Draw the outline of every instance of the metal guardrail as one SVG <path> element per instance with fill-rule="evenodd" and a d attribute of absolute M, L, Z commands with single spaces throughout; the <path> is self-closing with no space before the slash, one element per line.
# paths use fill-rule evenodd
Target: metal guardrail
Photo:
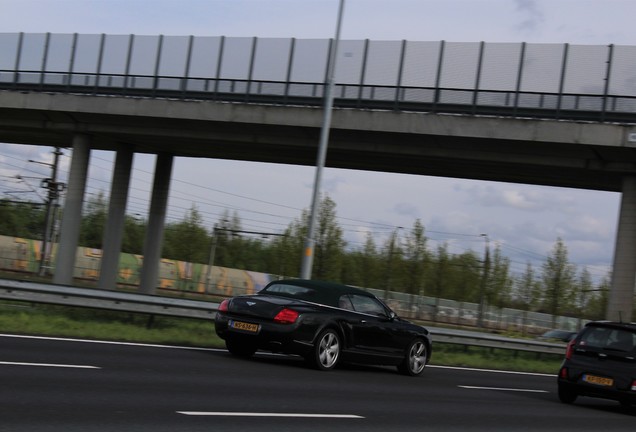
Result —
<path fill-rule="evenodd" d="M 0 298 L 8 300 L 93 308 L 168 316 L 207 319 L 214 319 L 218 307 L 218 303 L 144 295 L 140 294 L 63 286 L 21 281 L 7 280 L 0 280 Z"/>
<path fill-rule="evenodd" d="M 163 297 L 74 287 L 13 280 L 0 280 L 0 299 L 19 301 L 103 309 L 139 313 L 213 320 L 219 304 L 211 302 Z M 434 342 L 501 349 L 549 354 L 564 354 L 566 345 L 531 340 L 503 337 L 485 333 L 428 327 Z"/>
<path fill-rule="evenodd" d="M 506 337 L 485 333 L 439 328 L 435 328 L 427 327 L 432 336 L 433 342 L 454 344 L 511 350 L 547 354 L 565 355 L 566 344 L 545 342 L 529 339 L 521 339 Z"/>

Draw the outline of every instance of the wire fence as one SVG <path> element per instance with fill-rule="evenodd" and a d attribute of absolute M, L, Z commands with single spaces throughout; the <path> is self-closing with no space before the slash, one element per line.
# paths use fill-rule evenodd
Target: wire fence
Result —
<path fill-rule="evenodd" d="M 478 303 L 462 302 L 448 299 L 394 292 L 385 293 L 384 291 L 375 289 L 367 289 L 378 297 L 386 299 L 387 304 L 401 316 L 427 321 L 463 327 L 477 327 L 481 326 L 486 329 L 498 331 L 518 331 L 531 334 L 541 334 L 547 330 L 554 328 L 572 331 L 578 330 L 587 320 L 577 317 L 555 316 L 545 313 L 509 308 L 501 308 L 491 305 L 485 304 L 480 321 L 480 307 Z"/>

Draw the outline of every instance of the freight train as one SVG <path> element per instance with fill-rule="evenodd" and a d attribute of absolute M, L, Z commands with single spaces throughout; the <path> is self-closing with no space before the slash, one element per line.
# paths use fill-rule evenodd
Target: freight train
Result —
<path fill-rule="evenodd" d="M 210 268 L 206 264 L 184 262 L 176 260 L 162 259 L 160 264 L 159 287 L 161 289 L 203 294 L 230 296 L 242 294 L 250 294 L 260 291 L 267 283 L 279 277 L 269 274 L 216 266 Z M 28 274 L 38 274 L 40 265 L 42 241 L 38 240 L 6 236 L 0 236 L 0 271 L 16 272 Z M 96 281 L 99 277 L 102 253 L 100 249 L 77 247 L 74 276 L 77 280 Z M 124 287 L 135 287 L 139 286 L 143 255 L 121 253 L 118 274 L 117 285 Z M 52 246 L 51 264 L 55 263 L 56 244 Z M 54 269 L 47 269 L 51 274 Z"/>

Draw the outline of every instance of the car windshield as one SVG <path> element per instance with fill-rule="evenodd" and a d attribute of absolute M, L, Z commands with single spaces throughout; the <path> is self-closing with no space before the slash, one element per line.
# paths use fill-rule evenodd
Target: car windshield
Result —
<path fill-rule="evenodd" d="M 633 352 L 636 345 L 636 334 L 628 330 L 624 329 L 601 327 L 588 327 L 581 337 L 579 344 L 580 346 L 591 347 L 609 350 Z"/>

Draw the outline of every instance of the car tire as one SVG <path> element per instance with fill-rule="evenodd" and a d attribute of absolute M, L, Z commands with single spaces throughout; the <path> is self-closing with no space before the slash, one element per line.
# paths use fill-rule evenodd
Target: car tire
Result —
<path fill-rule="evenodd" d="M 225 341 L 226 349 L 233 355 L 239 357 L 248 358 L 252 356 L 257 350 L 256 346 L 248 341 L 242 340 L 241 339 L 227 338 Z"/>
<path fill-rule="evenodd" d="M 578 396 L 577 392 L 570 386 L 566 384 L 558 383 L 558 396 L 560 401 L 565 404 L 570 404 L 574 403 Z"/>
<path fill-rule="evenodd" d="M 425 342 L 420 339 L 414 339 L 409 345 L 402 362 L 398 367 L 398 371 L 404 375 L 413 376 L 418 376 L 422 374 L 425 368 L 427 361 L 427 347 Z"/>
<path fill-rule="evenodd" d="M 312 351 L 307 359 L 312 366 L 322 371 L 326 371 L 334 369 L 340 360 L 341 348 L 341 339 L 338 333 L 333 329 L 326 329 L 319 334 L 313 347 Z"/>

